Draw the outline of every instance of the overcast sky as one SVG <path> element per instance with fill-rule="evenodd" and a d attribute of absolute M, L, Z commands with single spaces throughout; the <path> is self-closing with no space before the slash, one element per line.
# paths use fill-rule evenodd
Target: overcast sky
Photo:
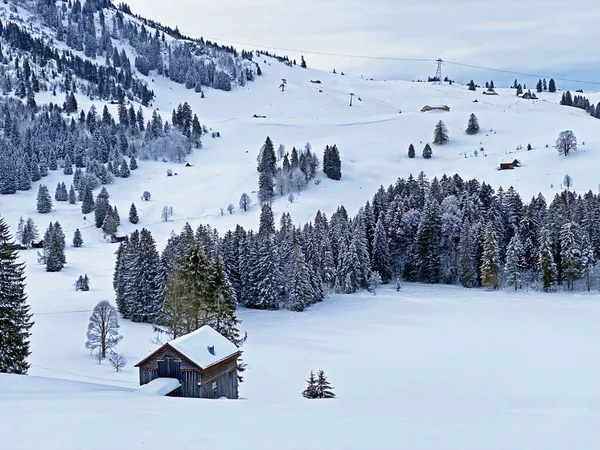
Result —
<path fill-rule="evenodd" d="M 236 41 L 259 45 L 319 52 L 435 59 L 439 57 L 451 61 L 515 71 L 600 82 L 600 54 L 597 50 L 600 34 L 597 21 L 600 16 L 600 1 L 594 0 L 418 0 L 301 0 L 293 1 L 271 0 L 170 0 L 127 0 L 134 12 L 180 29 L 188 35 L 209 37 L 220 42 Z M 336 69 L 370 77 L 407 79 L 424 78 L 435 75 L 435 64 L 383 61 L 323 56 L 304 53 L 309 65 L 326 70 Z M 528 83 L 534 81 L 526 77 L 464 68 L 446 63 L 443 72 L 460 83 L 472 79 L 481 84 L 490 79 L 507 82 L 518 78 Z M 300 52 L 275 50 L 299 60 Z M 586 90 L 599 90 L 600 86 L 580 85 Z M 244 45 L 234 44 L 239 49 Z"/>

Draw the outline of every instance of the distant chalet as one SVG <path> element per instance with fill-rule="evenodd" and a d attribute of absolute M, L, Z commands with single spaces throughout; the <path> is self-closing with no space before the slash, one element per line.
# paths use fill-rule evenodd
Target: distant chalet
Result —
<path fill-rule="evenodd" d="M 436 106 L 425 105 L 421 110 L 421 112 L 426 112 L 436 110 L 449 112 L 450 111 L 450 107 L 446 105 L 442 105 Z"/>
<path fill-rule="evenodd" d="M 238 385 L 237 360 L 241 353 L 238 347 L 209 326 L 204 326 L 191 333 L 173 340 L 163 345 L 136 365 L 139 369 L 140 385 L 142 386 L 157 380 L 154 384 L 161 385 L 161 390 L 166 385 L 170 386 L 167 392 L 162 393 L 169 396 L 215 399 L 223 397 L 231 399 L 238 399 Z M 165 384 L 166 379 L 170 379 L 174 382 Z"/>
<path fill-rule="evenodd" d="M 521 166 L 521 162 L 517 159 L 513 159 L 515 160 L 501 162 L 499 165 L 498 170 L 511 170 L 513 169 Z"/>

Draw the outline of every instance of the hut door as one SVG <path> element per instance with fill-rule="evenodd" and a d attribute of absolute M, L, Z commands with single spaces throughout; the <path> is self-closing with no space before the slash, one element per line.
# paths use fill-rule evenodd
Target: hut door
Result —
<path fill-rule="evenodd" d="M 181 360 L 174 360 L 172 356 L 166 355 L 164 359 L 158 361 L 158 377 L 165 378 L 177 378 L 180 382 L 182 378 L 181 367 Z"/>

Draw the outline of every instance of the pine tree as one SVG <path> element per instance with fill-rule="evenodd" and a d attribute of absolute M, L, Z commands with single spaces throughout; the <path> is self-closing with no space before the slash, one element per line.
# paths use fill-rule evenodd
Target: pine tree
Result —
<path fill-rule="evenodd" d="M 512 237 L 507 248 L 506 254 L 505 273 L 507 277 L 506 284 L 509 286 L 514 286 L 516 291 L 521 285 L 522 281 L 522 273 L 524 266 L 524 250 L 519 233 L 517 231 Z"/>
<path fill-rule="evenodd" d="M 38 190 L 37 199 L 37 211 L 40 213 L 48 213 L 52 211 L 52 199 L 49 192 L 47 187 L 41 183 Z"/>
<path fill-rule="evenodd" d="M 431 146 L 427 143 L 424 148 L 422 154 L 423 158 L 428 159 L 430 159 L 432 156 L 432 150 Z"/>
<path fill-rule="evenodd" d="M 440 206 L 435 198 L 430 197 L 427 202 L 423 210 L 417 233 L 416 243 L 417 268 L 418 280 L 427 283 L 438 283 L 440 278 L 441 270 L 440 254 L 441 234 L 441 211 Z"/>
<path fill-rule="evenodd" d="M 305 398 L 311 399 L 318 398 L 317 389 L 317 381 L 315 377 L 315 375 L 313 371 L 311 371 L 309 377 L 307 381 L 308 387 L 302 392 L 302 396 Z"/>
<path fill-rule="evenodd" d="M 471 81 L 467 84 L 468 86 L 468 90 L 472 91 L 476 91 L 476 86 L 473 80 L 469 80 Z"/>
<path fill-rule="evenodd" d="M 408 152 L 408 157 L 411 158 L 415 158 L 415 149 L 413 144 L 412 143 L 409 145 Z"/>
<path fill-rule="evenodd" d="M 390 282 L 392 277 L 391 268 L 391 261 L 389 244 L 389 240 L 384 227 L 385 217 L 382 213 L 377 221 L 373 240 L 371 261 L 372 269 L 380 275 L 382 284 L 386 284 Z"/>
<path fill-rule="evenodd" d="M 338 150 L 336 144 L 331 147 L 327 146 L 325 150 L 323 161 L 323 170 L 327 177 L 334 180 L 340 180 L 342 176 L 341 169 L 341 162 L 339 150 Z"/>
<path fill-rule="evenodd" d="M 72 204 L 76 204 L 77 200 L 77 198 L 75 190 L 73 186 L 74 185 L 71 185 L 69 190 L 68 199 L 69 203 Z"/>
<path fill-rule="evenodd" d="M 58 272 L 62 270 L 66 262 L 65 252 L 64 254 L 65 246 L 65 236 L 59 223 L 55 221 L 54 226 L 51 222 L 44 236 L 44 253 L 46 264 L 46 272 Z"/>
<path fill-rule="evenodd" d="M 481 268 L 481 282 L 483 286 L 490 287 L 497 290 L 499 286 L 499 266 L 498 247 L 495 232 L 492 223 L 488 223 L 486 230 L 485 239 Z"/>
<path fill-rule="evenodd" d="M 442 145 L 449 141 L 448 130 L 444 122 L 440 120 L 436 125 L 434 130 L 434 134 L 433 143 L 436 145 Z"/>
<path fill-rule="evenodd" d="M 582 254 L 581 245 L 581 231 L 579 225 L 574 222 L 567 222 L 561 227 L 559 236 L 560 244 L 560 253 L 562 269 L 562 279 L 567 282 L 567 289 L 573 289 L 573 282 L 581 277 Z"/>
<path fill-rule="evenodd" d="M 30 366 L 26 359 L 30 354 L 30 330 L 33 324 L 29 310 L 30 307 L 26 304 L 24 264 L 17 262 L 18 254 L 13 247 L 13 242 L 4 219 L 0 217 L 0 373 L 26 374 Z"/>
<path fill-rule="evenodd" d="M 316 389 L 317 398 L 335 398 L 335 394 L 333 393 L 333 389 L 325 376 L 323 371 L 319 370 L 317 377 L 316 385 Z"/>
<path fill-rule="evenodd" d="M 262 171 L 259 176 L 259 186 L 258 197 L 261 204 L 266 204 L 271 203 L 275 196 L 273 175 L 268 171 Z"/>
<path fill-rule="evenodd" d="M 480 129 L 477 117 L 473 112 L 470 116 L 466 130 L 466 133 L 470 135 L 476 134 L 478 133 Z"/>
<path fill-rule="evenodd" d="M 289 309 L 293 311 L 303 311 L 313 303 L 314 294 L 310 282 L 310 275 L 308 266 L 306 262 L 304 254 L 298 244 L 296 244 L 294 249 L 292 258 L 291 283 L 289 303 Z"/>
<path fill-rule="evenodd" d="M 548 92 L 555 93 L 557 89 L 556 90 L 556 85 L 554 79 L 551 78 L 549 81 L 548 86 Z"/>
<path fill-rule="evenodd" d="M 129 222 L 133 224 L 137 224 L 139 223 L 139 219 L 136 207 L 135 207 L 134 203 L 132 203 L 130 208 L 129 215 Z"/>
<path fill-rule="evenodd" d="M 79 229 L 77 228 L 74 233 L 73 240 L 73 246 L 76 248 L 78 248 L 82 246 L 83 245 L 83 241 L 81 233 Z"/>
<path fill-rule="evenodd" d="M 83 214 L 88 214 L 94 211 L 95 205 L 93 197 L 92 190 L 91 186 L 87 185 L 84 188 L 82 199 L 82 204 L 81 208 Z"/>

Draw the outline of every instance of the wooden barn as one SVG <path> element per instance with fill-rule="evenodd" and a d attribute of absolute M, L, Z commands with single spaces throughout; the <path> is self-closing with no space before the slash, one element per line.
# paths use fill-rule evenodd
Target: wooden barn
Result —
<path fill-rule="evenodd" d="M 162 392 L 166 396 L 189 397 L 215 399 L 223 397 L 231 399 L 238 399 L 238 387 L 237 360 L 241 353 L 238 347 L 209 326 L 204 326 L 191 333 L 175 339 L 163 345 L 136 365 L 139 369 L 140 385 L 144 386 L 155 381 L 163 391 L 165 386 L 170 386 L 167 392 Z M 166 379 L 171 379 L 172 383 L 165 383 Z"/>
<path fill-rule="evenodd" d="M 515 160 L 501 162 L 499 165 L 498 170 L 511 170 L 517 167 L 520 167 L 521 163 L 518 159 L 513 159 Z"/>
<path fill-rule="evenodd" d="M 422 108 L 421 112 L 426 112 L 436 110 L 444 111 L 449 112 L 451 108 L 445 105 L 435 106 L 426 105 Z"/>

